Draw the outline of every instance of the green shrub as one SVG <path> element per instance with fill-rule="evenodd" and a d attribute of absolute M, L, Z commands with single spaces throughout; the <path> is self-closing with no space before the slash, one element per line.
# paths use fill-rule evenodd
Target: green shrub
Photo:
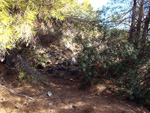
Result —
<path fill-rule="evenodd" d="M 97 65 L 96 65 L 99 60 L 99 57 L 97 49 L 91 45 L 91 41 L 87 39 L 81 41 L 84 43 L 82 43 L 82 47 L 83 47 L 81 52 L 78 57 L 78 60 L 79 68 L 82 73 L 84 77 L 83 81 L 82 82 L 82 86 L 85 87 L 87 86 L 85 85 L 92 85 L 96 83 L 96 79 L 93 78 L 96 78 L 96 74 L 98 70 Z"/>
<path fill-rule="evenodd" d="M 99 55 L 102 56 L 102 65 L 103 63 L 101 71 L 105 73 L 107 75 L 111 77 L 117 77 L 123 74 L 123 72 L 127 70 L 132 67 L 132 64 L 136 63 L 136 61 L 138 54 L 138 50 L 134 49 L 134 48 L 131 44 L 122 42 L 119 43 L 115 45 L 111 46 L 105 50 Z"/>
<path fill-rule="evenodd" d="M 123 98 L 121 99 L 128 98 L 134 100 L 143 105 L 150 105 L 150 86 L 149 82 L 150 78 L 149 73 L 149 62 L 148 49 L 146 49 L 143 51 L 142 52 L 143 53 L 141 57 L 141 50 L 140 49 L 136 49 L 133 45 L 127 42 L 119 42 L 121 43 L 117 43 L 111 46 L 103 51 L 100 56 L 103 56 L 101 62 L 103 62 L 101 67 L 100 70 L 103 75 L 104 76 L 111 79 L 112 77 L 115 78 L 115 84 L 116 84 L 118 88 L 118 92 L 119 98 Z"/>

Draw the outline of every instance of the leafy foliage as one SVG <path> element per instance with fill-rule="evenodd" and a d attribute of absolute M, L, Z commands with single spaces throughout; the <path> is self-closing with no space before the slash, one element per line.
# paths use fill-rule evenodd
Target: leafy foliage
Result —
<path fill-rule="evenodd" d="M 98 78 L 96 77 L 101 77 L 109 79 L 113 79 L 114 85 L 118 87 L 118 95 L 120 99 L 123 99 L 128 98 L 132 100 L 136 100 L 139 103 L 143 105 L 149 105 L 149 96 L 150 92 L 149 87 L 149 64 L 149 57 L 147 52 L 149 51 L 148 47 L 145 47 L 148 49 L 138 49 L 132 44 L 128 42 L 126 38 L 120 38 L 122 35 L 123 37 L 125 32 L 120 32 L 116 30 L 118 29 L 111 29 L 113 30 L 108 30 L 110 35 L 107 35 L 106 40 L 103 41 L 103 38 L 99 39 L 100 40 L 94 39 L 90 40 L 90 38 L 84 39 L 80 38 L 80 43 L 83 47 L 78 60 L 81 72 L 83 73 L 84 77 L 83 81 L 82 82 L 83 86 L 85 87 L 92 84 L 93 85 Z M 94 43 L 94 40 L 102 46 L 102 47 L 98 46 Z M 145 56 L 145 58 L 141 57 Z"/>
<path fill-rule="evenodd" d="M 145 73 L 147 73 L 149 68 L 148 67 L 149 61 L 146 57 L 146 59 L 139 57 L 140 51 L 140 49 L 136 49 L 132 44 L 125 42 L 121 42 L 123 41 L 116 43 L 111 46 L 109 44 L 109 48 L 103 51 L 101 56 L 103 56 L 103 64 L 100 70 L 102 74 L 106 77 L 111 79 L 114 78 L 114 81 L 115 83 L 118 87 L 118 94 L 120 98 L 128 98 L 132 100 L 136 100 L 139 103 L 144 105 L 149 104 L 148 101 L 149 96 L 148 95 L 149 89 L 145 88 L 145 86 L 149 86 L 148 85 L 145 78 L 146 76 L 146 79 L 149 75 Z"/>
<path fill-rule="evenodd" d="M 2 0 L 0 3 L 0 38 L 1 36 L 0 42 L 0 46 L 1 50 L 3 53 L 6 52 L 6 48 L 11 49 L 15 47 L 16 42 L 21 41 L 26 41 L 24 42 L 29 43 L 34 40 L 33 39 L 35 33 L 34 28 L 36 27 L 37 17 L 43 19 L 48 22 L 48 19 L 53 18 L 54 18 L 57 20 L 65 20 L 67 17 L 72 16 L 78 16 L 82 13 L 78 13 L 76 12 L 80 12 L 81 8 L 84 12 L 90 8 L 86 6 L 89 5 L 87 1 L 86 0 L 83 4 L 79 4 L 77 1 L 73 0 L 65 0 L 63 1 L 59 0 L 55 1 L 43 0 L 45 1 L 37 0 Z"/>
<path fill-rule="evenodd" d="M 89 40 L 87 39 L 86 38 L 82 44 L 83 48 L 80 54 L 79 55 L 78 60 L 79 68 L 83 74 L 84 76 L 84 78 L 82 82 L 82 87 L 84 88 L 88 85 L 86 84 L 93 85 L 93 83 L 96 83 L 96 79 L 93 78 L 96 78 L 96 74 L 98 70 L 97 65 L 96 66 L 99 57 L 98 52 L 96 49 L 97 48 L 92 47 L 94 46 L 89 44 L 91 44 Z"/>

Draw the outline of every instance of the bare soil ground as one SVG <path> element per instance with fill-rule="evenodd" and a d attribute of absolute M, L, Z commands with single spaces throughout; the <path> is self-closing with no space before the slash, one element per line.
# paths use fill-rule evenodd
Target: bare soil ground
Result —
<path fill-rule="evenodd" d="M 18 87 L 18 78 L 14 75 L 8 75 L 4 77 L 5 81 L 6 81 L 7 85 L 5 83 L 5 86 L 12 90 L 14 90 L 13 91 L 9 91 L 5 88 L 0 87 L 0 113 L 150 113 L 146 108 L 140 106 L 133 102 L 129 101 L 120 101 L 107 90 L 104 85 L 99 85 L 91 90 L 79 90 L 79 80 L 72 77 L 71 76 L 68 80 L 51 74 L 45 73 L 45 76 L 46 74 L 48 80 L 47 85 L 35 85 L 27 83 L 22 83 L 22 85 Z M 47 93 L 48 91 L 52 93 L 52 96 L 48 96 Z M 14 95 L 12 92 L 14 91 Z"/>

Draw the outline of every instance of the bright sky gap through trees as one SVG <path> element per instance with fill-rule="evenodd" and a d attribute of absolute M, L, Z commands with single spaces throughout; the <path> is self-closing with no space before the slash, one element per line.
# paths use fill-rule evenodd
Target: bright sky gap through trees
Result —
<path fill-rule="evenodd" d="M 92 6 L 95 10 L 99 8 L 102 8 L 103 5 L 106 5 L 109 0 L 89 0 L 89 1 L 92 5 Z M 79 2 L 83 2 L 85 0 L 79 0 Z"/>

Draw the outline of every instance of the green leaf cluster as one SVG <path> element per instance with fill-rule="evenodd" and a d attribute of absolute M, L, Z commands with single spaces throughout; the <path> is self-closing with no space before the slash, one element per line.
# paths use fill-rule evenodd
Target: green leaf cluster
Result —
<path fill-rule="evenodd" d="M 48 21 L 48 19 L 53 18 L 60 21 L 61 20 L 62 21 L 69 17 L 74 16 L 78 16 L 83 14 L 79 13 L 77 13 L 81 10 L 85 11 L 89 10 L 88 4 L 89 5 L 88 1 L 83 2 L 85 3 L 79 4 L 77 0 L 52 0 L 54 1 L 48 0 L 1 0 L 0 3 L 0 48 L 2 52 L 4 52 L 8 49 L 11 49 L 15 47 L 17 42 L 22 41 L 27 42 L 25 43 L 30 43 L 33 39 L 35 33 L 34 28 L 36 27 L 37 23 L 37 14 L 39 18 L 44 19 L 47 23 Z"/>

